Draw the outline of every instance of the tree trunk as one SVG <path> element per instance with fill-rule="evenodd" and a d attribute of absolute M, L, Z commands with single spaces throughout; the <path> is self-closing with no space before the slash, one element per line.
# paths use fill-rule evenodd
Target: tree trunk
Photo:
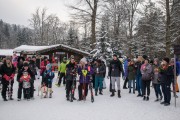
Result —
<path fill-rule="evenodd" d="M 169 4 L 169 0 L 166 0 L 166 20 L 167 18 L 166 23 L 166 56 L 169 57 L 170 57 L 170 49 L 171 45 L 170 36 L 170 15 Z"/>
<path fill-rule="evenodd" d="M 95 47 L 94 43 L 96 43 L 96 20 L 97 6 L 98 0 L 94 0 L 94 8 L 92 12 L 91 21 L 91 39 L 92 49 L 96 48 Z"/>

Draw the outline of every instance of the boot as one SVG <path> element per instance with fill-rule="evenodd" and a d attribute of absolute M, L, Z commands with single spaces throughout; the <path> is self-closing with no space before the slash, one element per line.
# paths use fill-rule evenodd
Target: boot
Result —
<path fill-rule="evenodd" d="M 109 96 L 113 97 L 114 95 L 114 90 L 112 88 L 112 94 Z"/>
<path fill-rule="evenodd" d="M 3 98 L 4 101 L 9 101 L 5 98 Z"/>
<path fill-rule="evenodd" d="M 95 92 L 95 96 L 97 96 L 97 89 Z"/>
<path fill-rule="evenodd" d="M 144 95 L 143 100 L 146 100 L 146 96 L 145 97 Z"/>
<path fill-rule="evenodd" d="M 146 99 L 146 101 L 149 101 L 149 96 L 147 96 Z"/>
<path fill-rule="evenodd" d="M 120 90 L 118 90 L 118 98 L 121 98 Z"/>
<path fill-rule="evenodd" d="M 101 88 L 99 91 L 100 96 L 101 95 L 103 95 L 102 90 Z"/>

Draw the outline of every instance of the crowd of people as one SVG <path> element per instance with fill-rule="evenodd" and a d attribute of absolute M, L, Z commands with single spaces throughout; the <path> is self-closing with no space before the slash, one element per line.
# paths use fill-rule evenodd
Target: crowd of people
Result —
<path fill-rule="evenodd" d="M 118 57 L 115 53 L 112 59 L 107 66 L 104 60 L 98 59 L 82 58 L 79 62 L 75 60 L 73 54 L 68 60 L 65 56 L 62 62 L 58 67 L 58 80 L 55 86 L 60 87 L 62 83 L 65 87 L 66 97 L 67 101 L 71 101 L 76 100 L 75 95 L 76 86 L 78 85 L 78 101 L 86 100 L 90 86 L 94 87 L 95 96 L 103 95 L 103 91 L 105 82 L 106 75 L 109 80 L 110 78 L 110 84 L 109 89 L 111 93 L 110 97 L 114 97 L 116 92 L 118 98 L 121 98 L 121 77 L 124 81 L 123 89 L 128 89 L 130 94 L 131 93 L 135 94 L 137 90 L 138 94 L 137 97 L 142 97 L 142 100 L 149 101 L 151 84 L 154 89 L 156 97 L 155 101 L 161 101 L 161 104 L 165 106 L 169 106 L 171 100 L 171 90 L 174 95 L 174 97 L 178 97 L 175 93 L 180 91 L 179 90 L 177 82 L 177 76 L 180 75 L 180 63 L 177 59 L 175 63 L 174 57 L 171 59 L 166 57 L 161 60 L 157 58 L 151 60 L 146 56 L 138 56 L 137 59 L 124 58 L 123 60 L 118 58 Z M 14 54 L 12 58 L 8 57 L 3 59 L 3 63 L 0 67 L 0 71 L 2 88 L 2 97 L 4 101 L 13 100 L 13 86 L 16 72 L 17 73 L 18 93 L 17 100 L 21 102 L 22 96 L 22 90 L 23 92 L 23 98 L 28 101 L 34 99 L 34 90 L 35 92 L 34 83 L 38 74 L 38 68 L 36 62 L 36 56 L 32 56 L 31 58 L 25 58 L 23 53 L 19 57 Z M 51 98 L 53 93 L 52 84 L 55 74 L 52 69 L 52 65 L 48 58 L 44 57 L 43 61 L 41 61 L 39 69 L 40 69 L 40 74 L 42 77 L 41 87 L 46 86 L 48 89 L 49 96 L 48 94 L 43 97 L 47 97 Z M 176 70 L 176 78 L 174 74 L 175 68 Z M 108 66 L 108 71 L 105 70 Z M 93 94 L 91 91 L 91 97 Z M 175 64 L 177 66 L 174 68 Z M 128 87 L 126 86 L 128 82 Z M 171 89 L 171 85 L 173 89 Z"/>

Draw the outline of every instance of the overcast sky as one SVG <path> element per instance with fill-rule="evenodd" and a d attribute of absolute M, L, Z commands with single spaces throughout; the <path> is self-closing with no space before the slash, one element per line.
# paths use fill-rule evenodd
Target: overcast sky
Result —
<path fill-rule="evenodd" d="M 68 10 L 69 10 L 66 6 L 66 5 L 70 4 L 72 0 L 0 0 L 0 19 L 1 19 L 5 22 L 13 24 L 17 24 L 27 26 L 29 26 L 28 18 L 29 19 L 31 18 L 31 14 L 36 10 L 36 8 L 40 7 L 41 8 L 45 7 L 48 8 L 48 13 L 52 13 L 58 15 L 61 20 L 65 22 L 69 20 L 69 14 Z"/>

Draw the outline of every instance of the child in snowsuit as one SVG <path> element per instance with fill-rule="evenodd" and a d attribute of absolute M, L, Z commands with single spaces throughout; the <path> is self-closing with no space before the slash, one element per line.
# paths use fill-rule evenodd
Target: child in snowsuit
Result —
<path fill-rule="evenodd" d="M 50 63 L 46 65 L 46 69 L 43 74 L 44 79 L 42 81 L 42 85 L 45 85 L 48 89 L 48 91 L 47 91 L 49 94 L 49 98 L 52 98 L 52 93 L 53 93 L 52 89 L 52 85 L 53 79 L 55 75 L 54 76 L 54 72 L 52 72 L 52 67 Z M 47 93 L 45 97 L 47 97 L 48 94 Z"/>
<path fill-rule="evenodd" d="M 24 97 L 27 98 L 28 102 L 30 99 L 30 92 L 31 82 L 30 84 L 31 76 L 27 73 L 29 72 L 24 71 L 23 74 L 20 79 L 20 82 L 24 83 L 23 84 Z"/>

